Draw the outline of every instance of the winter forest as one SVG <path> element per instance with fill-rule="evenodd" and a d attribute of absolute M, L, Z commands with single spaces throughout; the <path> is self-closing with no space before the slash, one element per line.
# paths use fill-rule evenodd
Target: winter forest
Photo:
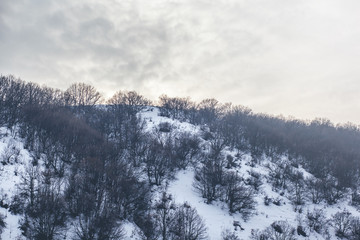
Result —
<path fill-rule="evenodd" d="M 93 86 L 83 83 L 74 83 L 64 91 L 22 80 L 10 75 L 0 77 L 0 239 L 53 240 L 57 239 L 100 240 L 120 239 L 129 240 L 248 240 L 339 239 L 360 240 L 360 171 L 360 127 L 352 123 L 335 125 L 329 120 L 320 118 L 309 121 L 257 113 L 244 106 L 220 102 L 215 99 L 205 99 L 199 102 L 192 101 L 190 97 L 171 97 L 164 94 L 155 101 L 151 101 L 135 91 L 120 90 L 107 100 Z"/>

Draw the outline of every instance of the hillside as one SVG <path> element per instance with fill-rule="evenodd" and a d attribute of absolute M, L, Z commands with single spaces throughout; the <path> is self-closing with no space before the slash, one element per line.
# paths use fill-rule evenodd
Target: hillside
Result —
<path fill-rule="evenodd" d="M 335 126 L 322 118 L 309 122 L 252 113 L 247 107 L 219 103 L 214 99 L 207 99 L 197 104 L 186 98 L 171 98 L 163 94 L 156 105 L 135 92 L 118 92 L 109 100 L 101 102 L 101 95 L 91 86 L 83 84 L 73 85 L 65 92 L 28 83 L 8 77 L 1 77 L 0 110 L 0 227 L 2 239 L 139 239 L 199 240 L 204 239 L 219 240 L 256 239 L 360 239 L 360 195 L 357 188 L 359 181 L 360 132 L 358 127 L 351 124 Z"/>
<path fill-rule="evenodd" d="M 285 164 L 291 165 L 291 162 L 286 155 L 279 156 L 278 162 L 273 162 L 270 157 L 263 156 L 261 163 L 253 165 L 253 160 L 250 154 L 245 152 L 237 152 L 226 146 L 221 154 L 224 156 L 231 156 L 238 159 L 238 165 L 230 171 L 234 171 L 245 179 L 251 178 L 251 174 L 256 173 L 258 178 L 261 180 L 261 185 L 255 197 L 256 205 L 253 214 L 246 222 L 239 213 L 230 214 L 225 203 L 218 201 L 208 205 L 205 200 L 193 187 L 195 168 L 184 170 L 177 173 L 175 180 L 171 181 L 167 189 L 168 193 L 173 195 L 176 202 L 188 202 L 191 206 L 195 207 L 204 220 L 208 228 L 209 235 L 209 239 L 221 239 L 221 233 L 226 230 L 234 231 L 239 239 L 250 239 L 253 230 L 263 230 L 270 226 L 273 222 L 280 221 L 285 221 L 295 228 L 300 225 L 306 229 L 307 237 L 295 234 L 294 238 L 299 239 L 338 239 L 335 235 L 335 229 L 328 223 L 337 212 L 347 211 L 355 216 L 360 217 L 360 212 L 353 206 L 351 206 L 351 196 L 347 195 L 342 198 L 337 204 L 329 205 L 324 202 L 317 204 L 312 203 L 310 199 L 304 199 L 304 203 L 299 206 L 293 206 L 291 198 L 294 193 L 292 189 L 280 191 L 272 186 L 271 169 L 282 168 L 278 165 Z M 193 134 L 202 135 L 201 130 L 190 124 L 177 121 L 164 117 L 159 117 L 159 111 L 156 109 L 152 111 L 145 111 L 140 116 L 147 121 L 148 131 L 162 123 L 167 122 L 173 126 L 174 132 L 182 132 L 187 131 Z M 307 226 L 307 213 L 311 213 L 315 210 L 321 210 L 327 220 L 323 222 L 324 226 L 324 234 L 320 234 Z M 315 177 L 300 166 L 293 167 L 293 171 L 300 172 L 306 181 Z M 272 203 L 266 205 L 264 201 L 265 197 L 278 201 L 279 205 Z M 235 229 L 233 225 L 234 221 L 239 221 L 243 230 L 238 227 Z M 203 145 L 205 146 L 210 143 L 204 140 Z"/>

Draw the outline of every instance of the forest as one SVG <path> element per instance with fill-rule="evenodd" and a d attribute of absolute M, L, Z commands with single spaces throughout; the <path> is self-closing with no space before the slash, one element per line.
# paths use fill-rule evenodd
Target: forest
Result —
<path fill-rule="evenodd" d="M 72 238 L 84 240 L 97 239 L 123 239 L 122 221 L 130 221 L 138 227 L 142 239 L 157 240 L 194 240 L 209 239 L 203 219 L 194 207 L 187 203 L 177 203 L 171 195 L 161 189 L 173 179 L 178 171 L 190 168 L 196 168 L 193 187 L 201 196 L 207 204 L 218 201 L 225 203 L 230 214 L 239 213 L 245 221 L 253 215 L 256 208 L 255 197 L 262 183 L 257 172 L 251 172 L 250 177 L 245 179 L 232 170 L 237 167 L 242 154 L 248 153 L 254 166 L 269 158 L 278 167 L 272 168 L 268 180 L 276 191 L 289 191 L 293 193 L 292 205 L 301 207 L 307 200 L 315 204 L 324 203 L 331 205 L 343 200 L 344 195 L 350 194 L 353 206 L 360 206 L 359 172 L 360 168 L 360 127 L 351 123 L 335 125 L 327 119 L 319 118 L 309 121 L 257 113 L 244 106 L 220 102 L 215 99 L 205 99 L 199 102 L 192 101 L 190 97 L 172 97 L 162 94 L 157 101 L 151 101 L 135 91 L 120 90 L 107 100 L 94 87 L 84 83 L 74 83 L 65 91 L 24 81 L 9 75 L 0 77 L 0 127 L 5 127 L 24 140 L 24 146 L 31 154 L 31 163 L 23 174 L 15 195 L 7 201 L 0 200 L 0 206 L 22 216 L 20 225 L 22 234 L 26 239 L 66 239 L 67 229 L 72 229 Z M 161 116 L 198 126 L 202 134 L 190 134 L 186 132 L 175 132 L 172 125 L 166 122 L 159 124 L 155 132 L 146 131 L 146 124 L 139 114 L 143 111 L 150 111 L 157 107 Z M 360 219 L 344 211 L 333 218 L 337 236 L 349 239 L 360 239 Z M 279 239 L 268 236 L 279 234 L 289 234 L 291 240 L 292 231 L 282 222 L 276 222 L 263 232 L 254 232 L 253 239 Z M 319 210 L 307 214 L 310 229 L 321 232 L 323 215 Z M 10 146 L 0 156 L 0 165 L 15 164 L 18 153 L 15 147 Z M 224 232 L 222 240 L 235 240 L 240 239 L 231 232 Z M 314 178 L 306 178 L 295 169 L 301 166 Z M 223 154 L 225 148 L 237 152 L 236 157 Z M 265 204 L 277 204 L 276 199 L 264 199 Z M 4 216 L 0 216 L 0 229 L 5 227 Z M 282 162 L 281 156 L 287 156 L 289 162 Z M 298 235 L 303 230 L 297 228 Z M 203 141 L 209 144 L 204 148 Z"/>

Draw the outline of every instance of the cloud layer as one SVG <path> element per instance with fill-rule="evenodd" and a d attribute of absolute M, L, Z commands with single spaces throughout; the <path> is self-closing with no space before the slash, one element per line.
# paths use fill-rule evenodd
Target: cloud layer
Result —
<path fill-rule="evenodd" d="M 149 97 L 155 98 L 163 93 L 173 96 L 191 96 L 194 100 L 210 97 L 248 106 L 256 111 L 295 116 L 301 118 L 326 117 L 336 122 L 350 121 L 360 124 L 360 103 L 357 99 L 360 91 L 360 69 L 357 65 L 360 61 L 360 38 L 359 17 L 360 2 L 356 0 L 303 0 L 299 1 L 277 0 L 273 1 L 259 0 L 81 0 L 74 1 L 35 0 L 2 0 L 0 4 L 0 74 L 15 74 L 25 80 L 65 89 L 72 82 L 84 82 L 92 84 L 108 96 L 120 89 L 136 90 Z"/>

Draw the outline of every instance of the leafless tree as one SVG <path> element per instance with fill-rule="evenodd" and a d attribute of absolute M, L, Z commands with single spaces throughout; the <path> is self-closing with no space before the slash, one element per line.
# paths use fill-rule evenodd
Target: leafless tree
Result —
<path fill-rule="evenodd" d="M 296 229 L 291 226 L 285 221 L 275 221 L 268 227 L 265 230 L 261 231 L 252 231 L 251 239 L 256 240 L 267 240 L 265 239 L 274 240 L 295 240 L 297 239 L 295 235 L 295 230 Z"/>
<path fill-rule="evenodd" d="M 124 107 L 128 111 L 132 110 L 131 114 L 132 113 L 136 113 L 137 112 L 146 106 L 151 105 L 151 101 L 147 99 L 143 96 L 139 94 L 135 91 L 118 91 L 106 102 L 114 108 L 118 108 L 123 109 Z"/>
<path fill-rule="evenodd" d="M 100 103 L 102 96 L 93 86 L 83 83 L 74 83 L 76 84 L 72 84 L 65 92 L 64 95 L 66 104 L 72 106 L 77 106 L 81 107 L 88 106 L 93 106 L 96 104 Z"/>
<path fill-rule="evenodd" d="M 203 240 L 208 239 L 207 230 L 206 225 L 205 227 L 204 221 L 197 213 L 196 209 L 192 208 L 187 202 L 182 205 L 177 207 L 175 212 L 174 219 L 172 222 L 170 231 L 172 236 L 171 240 Z"/>
<path fill-rule="evenodd" d="M 232 172 L 228 172 L 225 176 L 224 184 L 225 194 L 225 202 L 227 202 L 229 208 L 229 212 L 232 213 L 238 212 L 242 215 L 244 219 L 247 219 L 251 214 L 255 208 L 254 193 L 251 188 L 245 186 L 242 179 L 236 173 Z"/>
<path fill-rule="evenodd" d="M 351 213 L 346 210 L 341 211 L 343 212 L 338 212 L 332 216 L 332 222 L 336 232 L 336 235 L 339 237 L 348 237 L 351 231 L 351 227 L 352 217 Z"/>

